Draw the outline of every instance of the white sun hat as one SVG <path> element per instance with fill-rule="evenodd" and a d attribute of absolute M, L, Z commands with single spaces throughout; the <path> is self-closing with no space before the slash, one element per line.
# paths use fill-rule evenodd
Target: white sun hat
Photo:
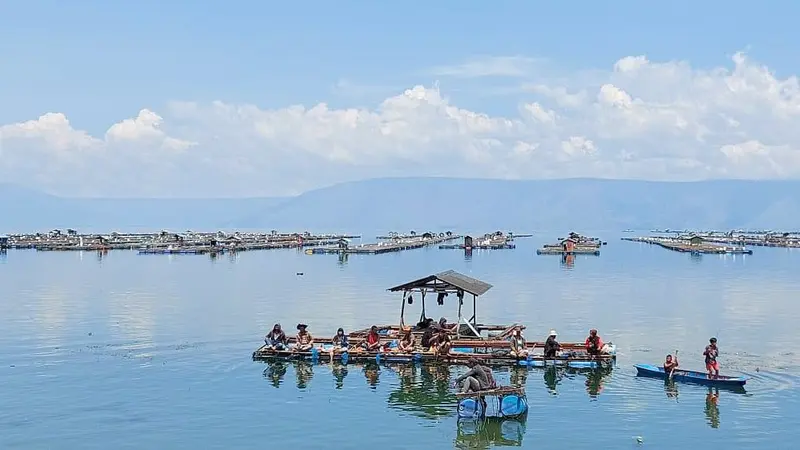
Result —
<path fill-rule="evenodd" d="M 552 336 L 557 336 L 557 333 L 555 329 L 551 329 L 549 335 Z"/>

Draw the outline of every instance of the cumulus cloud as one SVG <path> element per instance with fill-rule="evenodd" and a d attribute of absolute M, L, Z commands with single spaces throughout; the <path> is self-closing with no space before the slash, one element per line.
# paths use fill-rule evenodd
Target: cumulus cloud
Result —
<path fill-rule="evenodd" d="M 450 74 L 529 76 L 532 81 L 523 81 L 517 114 L 490 115 L 455 105 L 438 87 L 415 86 L 390 96 L 372 108 L 332 108 L 326 103 L 266 110 L 247 104 L 174 102 L 157 113 L 148 108 L 111 126 L 102 137 L 74 128 L 63 114 L 50 112 L 34 120 L 0 126 L 0 181 L 24 184 L 67 195 L 155 196 L 284 195 L 342 181 L 381 176 L 466 176 L 508 178 L 590 177 L 683 180 L 715 178 L 775 178 L 800 176 L 800 129 L 795 125 L 800 115 L 800 85 L 796 77 L 780 78 L 740 53 L 733 56 L 730 66 L 701 71 L 682 61 L 653 62 L 644 56 L 627 56 L 610 65 L 608 71 L 562 78 L 558 83 L 543 83 L 528 59 L 489 59 L 469 61 Z"/>

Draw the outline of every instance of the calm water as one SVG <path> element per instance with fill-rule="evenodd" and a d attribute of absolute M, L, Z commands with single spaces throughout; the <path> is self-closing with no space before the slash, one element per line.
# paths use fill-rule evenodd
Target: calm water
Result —
<path fill-rule="evenodd" d="M 470 259 L 458 250 L 425 249 L 394 254 L 350 257 L 344 262 L 334 255 L 307 255 L 297 251 L 250 252 L 231 257 L 137 255 L 133 252 L 89 253 L 44 253 L 12 251 L 0 256 L 0 390 L 0 449 L 204 448 L 360 448 L 366 445 L 382 448 L 491 448 L 508 445 L 554 449 L 637 448 L 636 435 L 644 438 L 641 447 L 794 448 L 800 432 L 796 425 L 800 407 L 800 357 L 793 348 L 800 316 L 797 275 L 800 251 L 756 248 L 754 256 L 688 256 L 608 236 L 600 257 L 580 257 L 564 263 L 559 256 L 535 256 L 541 238 L 519 239 L 516 251 L 475 251 Z M 591 326 L 619 347 L 617 366 L 611 373 L 547 371 L 540 369 L 500 371 L 498 381 L 526 383 L 531 409 L 525 422 L 457 423 L 450 381 L 465 369 L 459 368 L 358 365 L 343 366 L 287 364 L 270 365 L 251 361 L 251 354 L 274 321 L 290 329 L 299 321 L 307 322 L 313 335 L 328 336 L 340 325 L 349 330 L 398 320 L 401 297 L 387 292 L 389 286 L 451 268 L 495 285 L 479 302 L 478 313 L 482 322 L 525 322 L 527 338 L 540 340 L 555 326 L 562 341 L 582 340 Z M 683 367 L 703 370 L 701 350 L 711 335 L 719 336 L 722 372 L 752 375 L 744 394 L 685 385 L 667 387 L 659 380 L 636 378 L 632 363 L 659 362 L 666 353 L 679 349 Z M 455 318 L 454 304 L 428 306 L 430 316 Z M 419 315 L 416 303 L 407 318 Z"/>

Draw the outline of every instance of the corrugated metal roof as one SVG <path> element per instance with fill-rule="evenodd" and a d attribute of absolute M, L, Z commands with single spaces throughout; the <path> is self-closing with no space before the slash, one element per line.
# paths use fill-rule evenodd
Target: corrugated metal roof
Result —
<path fill-rule="evenodd" d="M 458 289 L 471 294 L 478 296 L 482 295 L 492 288 L 492 285 L 449 269 L 448 271 L 443 272 L 406 283 L 387 289 L 393 292 L 406 290 L 426 288 L 454 291 Z"/>

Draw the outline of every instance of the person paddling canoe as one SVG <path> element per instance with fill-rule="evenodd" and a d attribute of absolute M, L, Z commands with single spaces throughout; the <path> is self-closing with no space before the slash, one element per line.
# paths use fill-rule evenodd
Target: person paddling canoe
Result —
<path fill-rule="evenodd" d="M 705 357 L 705 362 L 708 373 L 709 378 L 713 376 L 719 377 L 719 365 L 717 359 L 719 352 L 717 345 L 717 339 L 713 336 L 709 341 L 709 345 L 706 346 L 703 354 Z"/>
<path fill-rule="evenodd" d="M 675 369 L 679 366 L 679 364 L 677 357 L 677 351 L 674 357 L 670 354 L 667 355 L 664 364 L 664 371 L 668 376 L 670 380 Z"/>

